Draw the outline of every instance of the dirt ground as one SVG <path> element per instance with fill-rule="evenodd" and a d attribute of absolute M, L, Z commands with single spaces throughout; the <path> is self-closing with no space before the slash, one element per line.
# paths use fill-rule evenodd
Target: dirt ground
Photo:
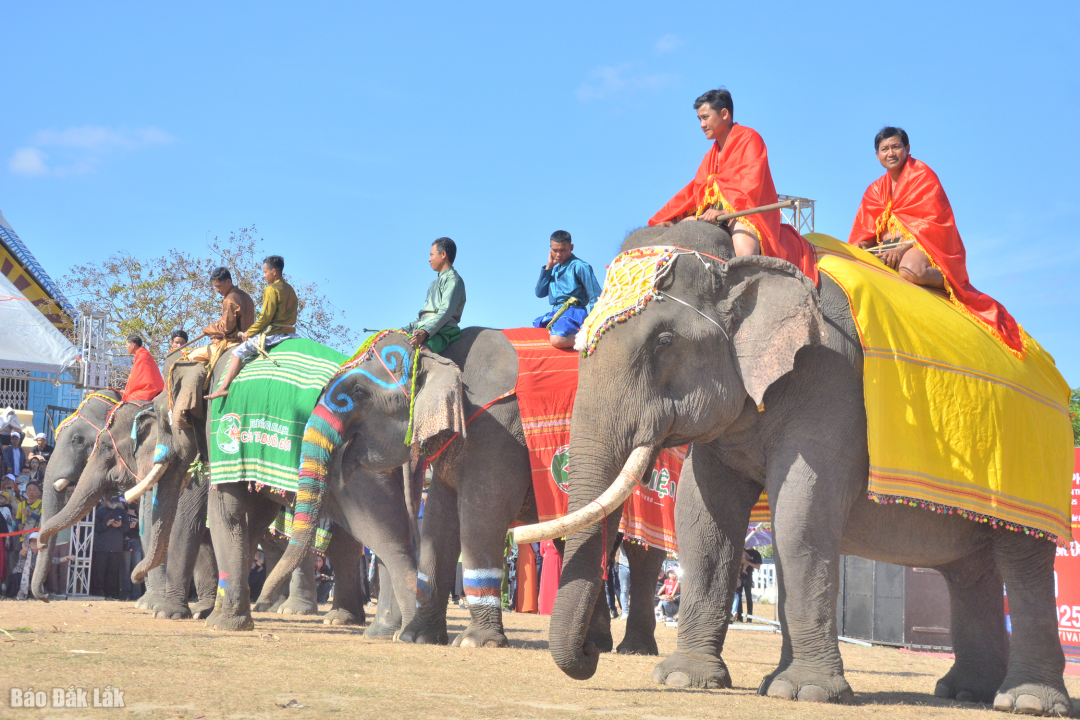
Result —
<path fill-rule="evenodd" d="M 936 700 L 931 694 L 936 680 L 948 670 L 951 660 L 880 647 L 841 646 L 847 673 L 860 705 L 852 707 L 795 704 L 758 697 L 755 689 L 780 655 L 780 635 L 771 632 L 731 630 L 725 653 L 736 687 L 730 690 L 671 689 L 653 684 L 649 676 L 658 658 L 604 655 L 596 675 L 585 683 L 569 679 L 556 668 L 547 652 L 547 617 L 507 613 L 505 622 L 511 649 L 471 649 L 408 645 L 363 639 L 361 628 L 324 627 L 320 617 L 288 617 L 257 613 L 255 632 L 233 634 L 207 631 L 199 621 L 156 621 L 130 603 L 105 601 L 1 602 L 0 608 L 0 646 L 0 718 L 69 718 L 89 716 L 194 720 L 198 718 L 528 718 L 547 719 L 608 717 L 644 720 L 681 720 L 687 718 L 887 718 L 891 719 L 993 717 L 985 706 Z M 10 687 L 44 690 L 72 685 L 87 688 L 113 686 L 124 690 L 125 709 L 71 710 L 11 708 Z M 675 649 L 676 628 L 660 625 L 657 634 L 662 656 Z M 450 633 L 465 629 L 467 612 L 451 608 Z M 1071 696 L 1080 697 L 1080 677 L 1065 677 Z M 615 640 L 621 639 L 623 622 L 613 621 Z M 761 614 L 771 616 L 771 606 L 756 607 Z"/>

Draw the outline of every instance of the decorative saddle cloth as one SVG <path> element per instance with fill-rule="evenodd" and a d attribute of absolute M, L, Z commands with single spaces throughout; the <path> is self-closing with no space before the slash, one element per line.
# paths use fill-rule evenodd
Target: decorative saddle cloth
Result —
<path fill-rule="evenodd" d="M 1024 332 L 1026 356 L 1022 361 L 987 331 L 946 299 L 906 281 L 867 252 L 822 234 L 809 234 L 821 270 L 839 284 L 849 298 L 864 356 L 863 373 L 870 463 L 869 494 L 878 503 L 898 502 L 962 516 L 1064 543 L 1071 541 L 1070 510 L 1073 464 L 1073 438 L 1068 408 L 1070 391 L 1049 353 Z"/>
<path fill-rule="evenodd" d="M 307 339 L 291 339 L 270 349 L 269 358 L 259 357 L 247 363 L 231 385 L 228 396 L 211 401 L 210 473 L 212 483 L 252 482 L 269 486 L 279 492 L 296 492 L 303 434 L 309 418 L 323 389 L 349 356 Z"/>
<path fill-rule="evenodd" d="M 570 478 L 570 423 L 577 387 L 579 353 L 550 346 L 547 330 L 542 328 L 518 328 L 502 330 L 517 352 L 519 361 L 516 392 L 531 463 L 533 483 L 540 522 L 565 515 L 568 511 L 568 493 Z M 674 517 L 676 492 L 687 447 L 662 450 L 647 487 L 637 487 L 624 506 L 620 529 L 626 538 L 662 548 L 669 553 L 677 553 Z M 752 515 L 751 522 L 769 522 L 769 510 L 763 495 Z"/>

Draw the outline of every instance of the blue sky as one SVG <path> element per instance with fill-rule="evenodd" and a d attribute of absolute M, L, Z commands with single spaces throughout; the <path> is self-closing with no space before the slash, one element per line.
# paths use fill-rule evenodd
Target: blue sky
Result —
<path fill-rule="evenodd" d="M 1054 356 L 1071 386 L 1080 385 L 1080 302 L 1077 292 L 1079 198 L 1070 166 L 1080 105 L 1080 3 L 840 3 L 702 4 L 478 4 L 364 4 L 152 4 L 8 3 L 1 14 L 5 30 L 0 75 L 5 110 L 0 117 L 0 209 L 53 276 L 118 250 L 155 255 L 173 247 L 199 252 L 208 238 L 255 223 L 269 251 L 286 256 L 288 274 L 317 282 L 354 328 L 400 326 L 413 317 L 433 276 L 425 261 L 431 240 L 445 234 L 459 242 L 458 268 L 469 287 L 464 323 L 502 327 L 526 324 L 546 307 L 532 292 L 551 231 L 564 228 L 573 234 L 577 253 L 602 271 L 628 230 L 643 224 L 692 175 L 707 147 L 694 118 L 692 100 L 706 89 L 724 84 L 734 94 L 736 119 L 764 135 L 778 192 L 816 199 L 818 231 L 846 238 L 863 189 L 882 172 L 873 155 L 872 136 L 884 123 L 902 125 L 911 135 L 912 153 L 936 170 L 950 195 L 968 252 L 973 284 L 999 299 Z"/>

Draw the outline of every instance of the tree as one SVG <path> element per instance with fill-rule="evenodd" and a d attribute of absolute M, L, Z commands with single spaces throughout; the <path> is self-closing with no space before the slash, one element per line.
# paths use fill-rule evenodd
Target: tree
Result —
<path fill-rule="evenodd" d="M 74 266 L 60 281 L 61 288 L 81 312 L 95 311 L 108 313 L 110 340 L 118 356 L 125 356 L 124 343 L 127 335 L 138 334 L 157 360 L 166 357 L 170 333 L 184 328 L 194 340 L 204 327 L 219 317 L 221 299 L 209 282 L 210 272 L 220 265 L 229 268 L 235 284 L 252 296 L 258 317 L 264 285 L 262 277 L 262 238 L 256 238 L 257 230 L 254 225 L 231 233 L 226 243 L 215 237 L 208 245 L 206 253 L 198 257 L 172 249 L 162 256 L 141 259 L 126 252 L 114 253 L 102 262 Z M 354 349 L 358 334 L 343 324 L 344 314 L 319 292 L 316 283 L 301 281 L 287 273 L 287 278 L 297 293 L 299 314 L 296 333 L 346 352 Z"/>
<path fill-rule="evenodd" d="M 1070 413 L 1074 437 L 1074 446 L 1080 447 L 1080 387 L 1071 390 L 1070 401 Z"/>

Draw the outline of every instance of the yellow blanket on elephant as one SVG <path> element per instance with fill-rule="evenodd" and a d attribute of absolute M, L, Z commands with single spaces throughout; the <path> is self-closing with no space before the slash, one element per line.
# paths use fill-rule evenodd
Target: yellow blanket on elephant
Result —
<path fill-rule="evenodd" d="M 806 235 L 816 250 L 820 270 L 840 284 L 849 299 L 864 352 L 864 385 L 870 464 L 869 490 L 871 498 L 880 503 L 898 502 L 956 514 L 1065 543 L 1071 540 L 1070 507 L 1073 464 L 1073 439 L 1068 409 L 1069 389 L 1050 355 L 1025 333 L 1027 356 L 1022 361 L 946 299 L 906 281 L 867 252 L 822 234 Z"/>

